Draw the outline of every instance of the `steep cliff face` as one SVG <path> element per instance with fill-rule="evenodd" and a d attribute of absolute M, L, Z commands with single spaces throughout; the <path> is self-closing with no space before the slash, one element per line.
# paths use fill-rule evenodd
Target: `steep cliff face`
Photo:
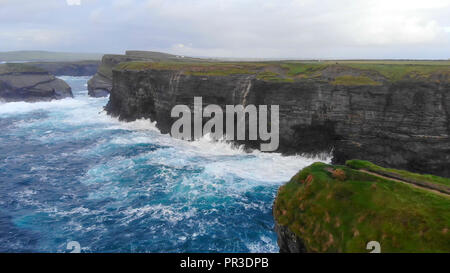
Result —
<path fill-rule="evenodd" d="M 45 71 L 33 66 L 25 64 L 2 64 L 0 67 L 0 101 L 10 102 L 13 101 L 25 101 L 29 102 L 53 100 L 54 99 L 60 99 L 73 96 L 70 88 L 68 84 L 62 80 L 57 78 Z"/>
<path fill-rule="evenodd" d="M 392 83 L 379 73 L 347 69 L 333 66 L 322 71 L 320 77 L 300 79 L 293 81 L 269 81 L 260 79 L 252 74 L 233 74 L 221 76 L 187 74 L 180 70 L 147 69 L 142 71 L 121 69 L 113 72 L 113 81 L 110 99 L 106 109 L 110 114 L 129 121 L 139 118 L 151 118 L 164 133 L 168 133 L 175 119 L 169 118 L 172 107 L 178 104 L 188 105 L 192 109 L 194 96 L 203 96 L 203 104 L 217 104 L 221 106 L 242 104 L 269 105 L 279 105 L 280 113 L 280 145 L 278 151 L 287 154 L 328 152 L 333 150 L 333 162 L 341 164 L 348 159 L 356 158 L 369 160 L 377 164 L 420 172 L 431 173 L 449 177 L 450 147 L 449 135 L 450 131 L 449 115 L 450 111 L 450 87 L 448 74 L 436 73 L 426 78 L 403 79 Z M 370 81 L 348 85 L 339 83 L 340 76 L 353 74 L 370 76 Z"/>

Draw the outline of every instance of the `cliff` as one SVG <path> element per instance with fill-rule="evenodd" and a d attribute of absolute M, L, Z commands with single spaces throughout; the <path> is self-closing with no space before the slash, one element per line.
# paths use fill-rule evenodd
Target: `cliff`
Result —
<path fill-rule="evenodd" d="M 450 190 L 450 179 L 433 176 L 421 175 L 391 168 L 388 172 L 399 174 L 399 179 L 391 179 L 371 172 L 377 170 L 385 169 L 368 162 L 354 160 L 348 162 L 347 166 L 336 166 L 320 163 L 316 163 L 302 170 L 285 185 L 280 188 L 273 206 L 273 211 L 280 252 L 371 252 L 367 248 L 367 242 L 376 241 L 381 245 L 380 252 L 450 252 L 450 195 L 406 182 L 413 177 L 416 181 Z"/>
<path fill-rule="evenodd" d="M 69 85 L 62 80 L 57 78 L 45 71 L 37 67 L 26 64 L 0 64 L 0 101 L 8 102 L 15 101 L 25 101 L 29 102 L 53 100 L 54 99 L 60 99 L 73 96 Z"/>
<path fill-rule="evenodd" d="M 110 100 L 106 107 L 107 113 L 128 121 L 140 118 L 149 118 L 157 122 L 158 129 L 167 134 L 176 119 L 169 118 L 172 107 L 179 104 L 187 105 L 192 109 L 194 96 L 203 96 L 203 104 L 234 105 L 240 104 L 279 105 L 280 113 L 280 145 L 278 151 L 286 154 L 303 153 L 316 153 L 333 151 L 333 163 L 343 164 L 346 160 L 356 158 L 368 160 L 380 165 L 449 177 L 450 147 L 450 70 L 447 64 L 348 64 L 285 62 L 251 63 L 209 63 L 145 62 L 121 62 L 112 72 L 112 86 Z M 253 142 L 244 143 L 254 148 L 257 143 Z"/>
<path fill-rule="evenodd" d="M 27 63 L 29 64 L 42 69 L 48 72 L 53 75 L 58 76 L 93 76 L 97 71 L 100 65 L 100 61 L 78 61 L 74 62 L 37 62 Z"/>
<path fill-rule="evenodd" d="M 89 61 L 98 61 L 102 59 L 102 54 L 96 53 L 87 53 L 65 52 L 36 51 L 11 51 L 7 52 L 0 52 L 0 62 L 66 62 Z"/>
<path fill-rule="evenodd" d="M 126 51 L 125 55 L 111 54 L 104 55 L 102 59 L 101 63 L 96 74 L 90 79 L 88 83 L 88 87 L 89 95 L 93 97 L 100 97 L 109 95 L 112 88 L 112 71 L 115 66 L 121 63 L 134 61 L 147 62 L 176 61 L 194 61 L 198 60 L 194 58 L 184 57 L 168 54 L 159 52 L 145 51 Z"/>

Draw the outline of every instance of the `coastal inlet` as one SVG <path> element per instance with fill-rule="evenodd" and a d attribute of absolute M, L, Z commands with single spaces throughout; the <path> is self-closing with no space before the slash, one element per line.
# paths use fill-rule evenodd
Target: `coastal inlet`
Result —
<path fill-rule="evenodd" d="M 61 77 L 71 86 L 74 97 L 55 101 L 30 103 L 14 102 L 0 104 L 0 216 L 0 252 L 66 252 L 67 243 L 73 241 L 80 242 L 81 252 L 279 252 L 272 214 L 272 206 L 277 189 L 301 169 L 318 160 L 297 156 L 286 157 L 275 153 L 247 153 L 226 143 L 214 142 L 206 138 L 191 142 L 177 140 L 163 134 L 148 120 L 139 120 L 129 123 L 119 122 L 102 111 L 109 98 L 94 98 L 87 96 L 87 77 Z"/>

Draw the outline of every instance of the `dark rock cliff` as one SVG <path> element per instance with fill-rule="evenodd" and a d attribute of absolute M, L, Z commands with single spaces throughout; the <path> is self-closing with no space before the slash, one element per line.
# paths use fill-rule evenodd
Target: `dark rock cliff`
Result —
<path fill-rule="evenodd" d="M 280 145 L 278 151 L 286 154 L 301 153 L 318 153 L 333 150 L 333 163 L 342 164 L 347 160 L 356 158 L 368 160 L 380 165 L 449 177 L 450 147 L 450 86 L 448 75 L 433 75 L 428 79 L 405 79 L 391 83 L 378 74 L 371 76 L 379 78 L 380 85 L 365 85 L 351 86 L 332 84 L 332 79 L 343 73 L 330 69 L 323 71 L 321 78 L 297 80 L 293 82 L 274 82 L 259 80 L 253 75 L 203 76 L 195 76 L 172 70 L 154 70 L 136 71 L 118 70 L 114 72 L 110 101 L 106 107 L 108 113 L 121 119 L 129 121 L 141 118 L 149 118 L 156 122 L 162 133 L 168 133 L 175 119 L 170 118 L 170 111 L 174 105 L 183 104 L 193 107 L 193 96 L 203 96 L 203 104 L 217 104 L 223 107 L 230 104 L 280 105 Z"/>
<path fill-rule="evenodd" d="M 70 86 L 62 80 L 57 78 L 45 71 L 33 66 L 26 64 L 2 64 L 0 67 L 0 101 L 8 102 L 15 101 L 25 101 L 29 102 L 42 101 L 46 101 L 56 99 L 60 99 L 73 96 Z"/>

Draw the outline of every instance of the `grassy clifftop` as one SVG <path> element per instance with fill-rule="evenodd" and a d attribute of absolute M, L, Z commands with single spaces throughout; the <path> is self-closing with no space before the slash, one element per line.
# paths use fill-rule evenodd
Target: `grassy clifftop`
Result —
<path fill-rule="evenodd" d="M 317 252 L 368 252 L 365 245 L 370 241 L 380 241 L 382 252 L 450 252 L 450 198 L 445 195 L 437 194 L 431 191 L 377 176 L 345 166 L 336 166 L 320 163 L 316 163 L 299 172 L 285 185 L 280 188 L 274 206 L 274 217 L 279 224 L 287 227 L 303 240 L 308 251 Z M 450 179 L 422 176 L 438 183 L 448 183 Z M 368 163 L 352 161 L 349 165 L 354 166 Z"/>
<path fill-rule="evenodd" d="M 321 62 L 291 61 L 251 62 L 217 62 L 205 61 L 189 62 L 168 61 L 154 62 L 136 61 L 134 62 L 123 62 L 116 66 L 115 69 L 122 70 L 147 70 L 151 69 L 162 70 L 176 70 L 188 75 L 223 76 L 235 74 L 250 74 L 255 75 L 259 79 L 267 81 L 290 82 L 301 79 L 318 78 L 332 79 L 331 83 L 335 85 L 346 85 L 350 86 L 367 85 L 380 85 L 383 81 L 394 82 L 404 79 L 416 79 L 438 81 L 448 81 L 450 77 L 450 61 L 444 61 L 343 61 L 325 61 Z M 441 77 L 432 77 L 438 75 Z"/>

